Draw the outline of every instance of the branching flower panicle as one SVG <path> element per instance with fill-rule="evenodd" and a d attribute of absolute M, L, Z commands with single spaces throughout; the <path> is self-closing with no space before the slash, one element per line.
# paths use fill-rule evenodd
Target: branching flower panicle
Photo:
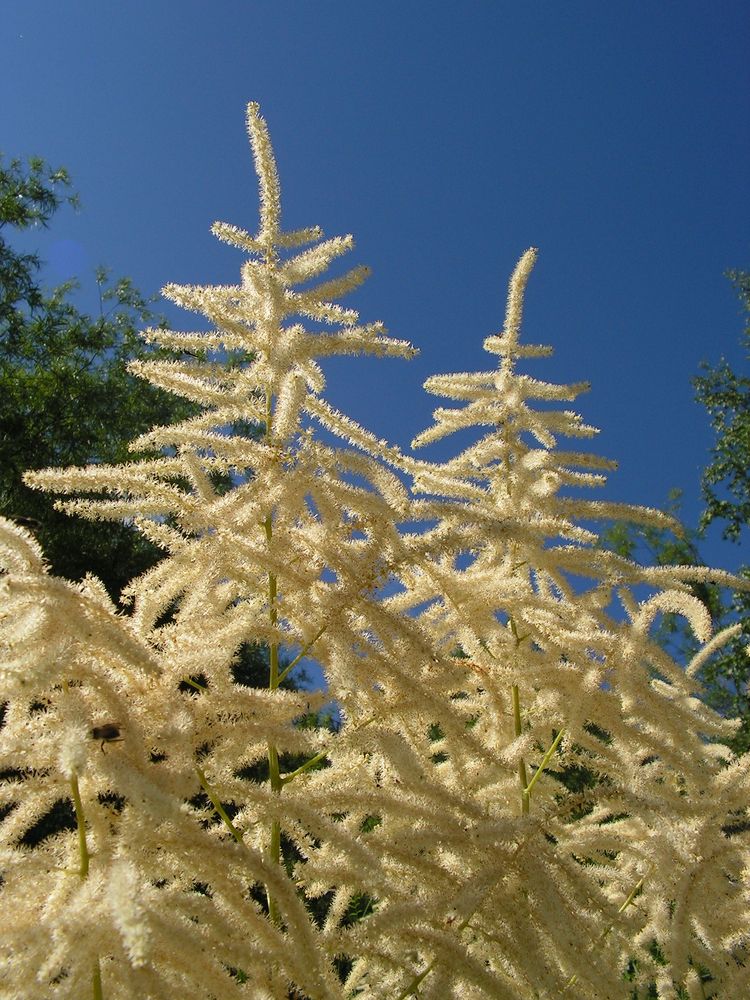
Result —
<path fill-rule="evenodd" d="M 600 487 L 615 463 L 558 445 L 561 438 L 590 439 L 597 432 L 570 408 L 588 385 L 553 385 L 520 372 L 520 363 L 549 356 L 551 349 L 521 341 L 522 303 L 537 251 L 526 251 L 512 276 L 503 331 L 484 340 L 493 370 L 432 376 L 425 388 L 449 400 L 415 446 L 476 428 L 477 440 L 441 464 L 405 455 L 327 403 L 321 361 L 332 354 L 409 358 L 415 350 L 340 303 L 369 273 L 362 267 L 323 277 L 354 246 L 351 236 L 324 238 L 318 227 L 283 230 L 278 172 L 265 121 L 252 103 L 246 117 L 261 199 L 257 232 L 217 221 L 212 232 L 247 257 L 233 286 L 166 286 L 170 301 L 203 317 L 207 330 L 146 330 L 147 341 L 174 353 L 132 362 L 135 374 L 195 405 L 191 416 L 137 437 L 131 463 L 29 472 L 28 484 L 60 495 L 59 507 L 76 516 L 129 523 L 164 551 L 162 562 L 130 583 L 117 607 L 94 577 L 76 584 L 51 576 L 31 534 L 0 519 L 0 673 L 6 706 L 0 728 L 0 899 L 4 915 L 0 993 L 18 998 L 285 998 L 620 997 L 634 987 L 660 995 L 741 997 L 747 983 L 750 757 L 736 758 L 723 743 L 736 726 L 702 704 L 696 675 L 736 629 L 711 638 L 712 622 L 690 584 L 743 585 L 728 574 L 688 567 L 643 567 L 598 547 L 598 522 L 621 517 L 662 527 L 674 524 L 661 512 L 578 497 L 578 490 Z M 653 640 L 654 623 L 664 613 L 683 615 L 704 646 L 685 670 Z M 290 685 L 294 670 L 314 659 L 326 680 L 324 692 Z M 332 701 L 338 718 L 325 726 L 321 714 Z"/>

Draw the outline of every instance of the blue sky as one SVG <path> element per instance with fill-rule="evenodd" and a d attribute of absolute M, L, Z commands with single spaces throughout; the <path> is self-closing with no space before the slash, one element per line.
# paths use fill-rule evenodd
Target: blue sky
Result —
<path fill-rule="evenodd" d="M 699 512 L 698 479 L 712 441 L 706 415 L 694 402 L 690 382 L 701 361 L 725 357 L 742 369 L 740 307 L 723 271 L 748 267 L 750 126 L 748 115 L 750 27 L 746 4 L 738 2 L 561 2 L 337 0 L 133 0 L 119 4 L 88 0 L 4 0 L 0 23 L 0 147 L 9 156 L 39 155 L 68 167 L 84 204 L 81 213 L 62 212 L 49 233 L 30 238 L 50 264 L 50 281 L 78 274 L 93 309 L 93 267 L 103 262 L 151 294 L 168 282 L 235 282 L 242 257 L 208 233 L 215 218 L 253 229 L 257 219 L 257 190 L 242 120 L 247 100 L 258 100 L 269 123 L 278 159 L 287 228 L 318 224 L 330 235 L 353 232 L 358 244 L 350 263 L 370 264 L 374 275 L 352 301 L 364 320 L 383 319 L 393 336 L 411 340 L 422 352 L 414 362 L 347 359 L 328 364 L 328 399 L 380 435 L 404 446 L 428 424 L 437 400 L 420 389 L 430 373 L 490 368 L 481 341 L 501 328 L 508 277 L 518 256 L 531 244 L 541 251 L 527 294 L 525 339 L 554 345 L 554 359 L 535 362 L 529 373 L 550 381 L 590 380 L 593 390 L 578 405 L 586 420 L 602 429 L 594 448 L 621 463 L 606 492 L 611 499 L 662 506 L 671 486 L 685 489 L 688 522 Z M 705 551 L 717 564 L 733 569 L 743 553 L 712 540 Z M 170 322 L 190 328 L 195 320 L 170 312 Z"/>

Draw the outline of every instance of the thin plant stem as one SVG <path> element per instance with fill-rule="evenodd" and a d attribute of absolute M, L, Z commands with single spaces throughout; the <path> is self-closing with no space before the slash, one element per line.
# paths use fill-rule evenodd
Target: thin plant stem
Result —
<path fill-rule="evenodd" d="M 283 785 L 287 784 L 300 775 L 304 773 L 326 757 L 328 752 L 327 750 L 322 750 L 303 764 L 291 772 L 281 775 L 280 780 Z"/>
<path fill-rule="evenodd" d="M 74 804 L 78 837 L 80 866 L 78 874 L 82 880 L 87 878 L 89 873 L 90 857 L 87 842 L 84 812 L 77 775 L 74 771 L 70 778 L 71 793 Z M 98 956 L 94 961 L 92 971 L 92 1000 L 103 1000 L 103 992 L 100 965 Z M 67 694 L 70 689 L 66 678 L 63 683 L 64 690 Z"/>
<path fill-rule="evenodd" d="M 76 818 L 78 837 L 80 866 L 79 871 L 79 875 L 83 880 L 88 876 L 90 856 L 88 850 L 85 825 L 85 819 L 78 781 L 77 775 L 73 773 L 70 780 L 71 792 L 74 804 Z"/>
<path fill-rule="evenodd" d="M 469 926 L 472 919 L 482 906 L 485 895 L 503 876 L 502 870 L 498 869 L 496 875 L 485 888 L 480 899 L 475 902 L 470 911 L 460 922 L 452 924 L 454 931 L 460 933 Z M 432 970 L 438 962 L 437 955 L 420 974 L 414 977 L 404 991 L 399 994 L 396 1000 L 404 1000 L 416 991 L 421 983 Z M 518 842 L 516 846 L 514 853 L 522 849 L 522 843 Z"/>
<path fill-rule="evenodd" d="M 278 749 L 275 745 L 269 742 L 267 748 L 269 771 L 269 780 L 273 793 L 280 793 L 283 786 L 280 773 Z M 268 856 L 270 863 L 281 865 L 281 829 L 279 820 L 274 818 L 271 822 L 268 851 Z M 273 691 L 277 689 L 281 680 L 279 673 L 279 644 L 273 641 L 269 646 L 269 690 Z M 277 598 L 277 578 L 274 573 L 268 572 L 268 595 L 269 623 L 273 629 L 278 622 Z M 279 925 L 281 921 L 279 909 L 268 885 L 266 893 L 269 917 L 274 924 Z M 272 394 L 266 390 L 266 441 L 270 443 L 272 436 Z M 273 537 L 273 515 L 271 511 L 266 515 L 264 526 L 267 544 L 270 548 Z"/>
<path fill-rule="evenodd" d="M 527 793 L 528 783 L 525 763 L 522 757 L 518 760 L 518 773 L 521 786 L 521 814 L 529 814 L 529 797 Z M 514 684 L 511 689 L 514 721 L 514 734 L 517 739 L 522 733 L 520 702 L 518 685 Z M 515 620 L 511 615 L 508 623 L 515 641 L 516 650 L 529 635 L 519 636 Z"/>
<path fill-rule="evenodd" d="M 277 685 L 280 685 L 289 673 L 307 654 L 312 647 L 324 633 L 327 628 L 329 623 L 326 622 L 318 631 L 313 638 L 308 641 L 303 648 L 291 662 L 278 674 Z"/>
<path fill-rule="evenodd" d="M 412 980 L 405 990 L 400 993 L 396 999 L 397 1000 L 404 1000 L 415 992 L 423 981 L 432 970 L 432 969 L 436 963 L 436 959 L 432 959 L 434 960 L 420 973 Z"/>
<path fill-rule="evenodd" d="M 618 910 L 618 915 L 622 913 L 633 900 L 645 882 L 645 877 L 642 877 L 632 890 L 624 902 Z M 607 931 L 611 930 L 613 924 L 611 924 Z"/>
<path fill-rule="evenodd" d="M 303 764 L 294 770 L 283 775 L 280 778 L 282 785 L 288 783 L 326 757 L 329 751 L 326 747 Z M 375 720 L 376 716 L 371 716 L 355 727 L 353 731 L 358 731 L 371 724 Z"/>
<path fill-rule="evenodd" d="M 77 774 L 73 773 L 70 779 L 71 794 L 73 799 L 76 818 L 78 837 L 80 866 L 78 874 L 82 880 L 87 878 L 89 873 L 90 857 L 87 842 L 85 823 L 85 818 Z M 92 971 L 92 1000 L 103 1000 L 103 992 L 100 963 L 98 957 L 94 961 Z"/>
<path fill-rule="evenodd" d="M 617 912 L 618 915 L 622 914 L 627 907 L 631 904 L 643 886 L 646 878 L 644 875 L 635 885 Z M 594 943 L 593 947 L 598 948 L 601 943 L 615 927 L 615 921 L 612 921 L 599 935 Z M 577 982 L 578 977 L 574 974 L 566 984 L 562 991 L 564 993 Z"/>
<path fill-rule="evenodd" d="M 521 788 L 521 809 L 523 815 L 529 813 L 529 806 L 528 785 L 526 767 L 523 758 L 520 758 L 518 762 L 518 771 Z M 515 737 L 521 736 L 522 732 L 521 716 L 519 694 L 519 690 L 517 685 L 512 685 L 512 698 L 514 721 L 514 729 Z"/>
<path fill-rule="evenodd" d="M 208 782 L 203 771 L 196 766 L 196 772 L 202 787 L 209 798 L 216 812 L 227 827 L 236 841 L 240 844 L 243 844 L 242 836 L 233 824 L 220 801 L 217 795 Z"/>
<path fill-rule="evenodd" d="M 543 772 L 560 742 L 564 734 L 565 730 L 561 729 L 558 733 L 553 742 L 545 754 L 535 772 L 531 780 L 525 788 L 523 794 L 528 801 L 531 791 L 534 785 Z"/>
<path fill-rule="evenodd" d="M 99 959 L 97 957 L 94 962 L 92 973 L 92 992 L 93 1000 L 103 1000 L 103 993 L 101 971 Z"/>
<path fill-rule="evenodd" d="M 415 993 L 419 986 L 436 965 L 439 959 L 436 956 L 426 967 L 421 973 L 417 974 L 404 991 L 399 994 L 396 1000 L 404 1000 L 412 994 Z M 464 919 L 459 924 L 455 925 L 456 931 L 460 933 L 469 925 L 470 921 L 479 907 L 479 902 Z"/>
<path fill-rule="evenodd" d="M 182 677 L 181 682 L 189 685 L 195 689 L 202 692 L 207 690 L 206 685 L 201 684 L 189 677 Z"/>

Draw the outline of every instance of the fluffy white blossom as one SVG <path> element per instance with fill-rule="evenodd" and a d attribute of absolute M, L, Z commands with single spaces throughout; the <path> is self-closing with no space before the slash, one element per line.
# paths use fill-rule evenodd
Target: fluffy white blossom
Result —
<path fill-rule="evenodd" d="M 161 453 L 126 464 L 33 472 L 26 482 L 62 495 L 64 510 L 93 519 L 127 520 L 163 550 L 163 560 L 127 587 L 128 615 L 112 603 L 96 579 L 76 585 L 50 576 L 30 534 L 0 519 L 0 663 L 7 707 L 0 732 L 1 994 L 13 998 L 312 998 L 618 998 L 653 981 L 661 996 L 744 996 L 750 938 L 747 811 L 750 765 L 720 743 L 734 728 L 702 704 L 695 674 L 733 632 L 710 638 L 711 621 L 689 589 L 695 579 L 738 585 L 719 571 L 640 566 L 597 547 L 597 522 L 617 516 L 668 527 L 660 512 L 571 496 L 568 488 L 599 487 L 614 462 L 557 446 L 561 437 L 590 438 L 596 433 L 570 408 L 587 384 L 558 386 L 516 371 L 518 361 L 548 357 L 549 348 L 521 343 L 522 303 L 537 251 L 524 253 L 511 281 L 504 330 L 484 342 L 498 363 L 492 371 L 433 376 L 425 388 L 450 400 L 415 445 L 474 429 L 476 441 L 439 465 L 403 454 L 330 406 L 319 360 L 333 354 L 410 357 L 414 350 L 336 301 L 365 280 L 366 267 L 317 281 L 354 244 L 350 236 L 324 239 L 319 228 L 282 231 L 278 175 L 265 122 L 251 103 L 247 123 L 261 191 L 258 232 L 216 222 L 214 235 L 248 255 L 236 286 L 167 286 L 167 298 L 209 320 L 206 332 L 146 330 L 146 338 L 175 352 L 175 359 L 134 362 L 134 373 L 201 406 L 198 415 L 141 436 L 132 447 Z M 705 647 L 686 671 L 650 637 L 655 619 L 664 612 L 684 614 Z M 281 682 L 306 656 L 316 659 L 326 677 L 326 693 L 284 689 Z M 267 686 L 241 684 L 237 663 L 251 643 L 267 649 Z M 341 723 L 331 729 L 300 724 L 334 701 Z M 62 802 L 67 821 L 49 823 Z"/>

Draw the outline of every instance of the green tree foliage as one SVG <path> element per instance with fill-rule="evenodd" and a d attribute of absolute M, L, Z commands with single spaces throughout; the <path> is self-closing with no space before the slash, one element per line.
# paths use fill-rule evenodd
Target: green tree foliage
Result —
<path fill-rule="evenodd" d="M 711 453 L 711 461 L 703 474 L 702 487 L 706 508 L 701 520 L 701 527 L 705 528 L 716 521 L 723 525 L 723 538 L 740 542 L 743 529 L 747 530 L 750 525 L 750 377 L 737 375 L 724 358 L 714 367 L 703 364 L 703 374 L 693 380 L 697 400 L 704 405 L 709 415 L 716 441 Z M 732 271 L 727 275 L 735 286 L 745 313 L 745 327 L 742 337 L 743 345 L 750 361 L 750 272 Z"/>
<path fill-rule="evenodd" d="M 36 254 L 19 252 L 13 245 L 14 234 L 37 227 L 47 227 L 60 207 L 78 204 L 65 169 L 54 170 L 37 157 L 24 164 L 19 160 L 0 161 L 0 513 L 32 528 L 43 543 L 54 572 L 77 580 L 88 572 L 96 573 L 115 597 L 130 578 L 146 570 L 158 557 L 158 549 L 126 526 L 84 523 L 56 511 L 48 498 L 27 488 L 20 479 L 23 471 L 55 464 L 120 461 L 128 456 L 127 441 L 147 428 L 189 415 L 190 404 L 143 382 L 128 372 L 125 361 L 154 353 L 137 336 L 138 327 L 155 320 L 148 303 L 127 278 L 111 282 L 102 268 L 95 273 L 101 303 L 98 317 L 83 313 L 70 299 L 76 283 L 69 282 L 49 292 L 42 285 L 42 263 Z"/>
<path fill-rule="evenodd" d="M 703 362 L 702 373 L 693 379 L 697 400 L 706 408 L 715 437 L 710 460 L 703 474 L 701 484 L 705 507 L 697 530 L 688 530 L 680 537 L 658 527 L 629 525 L 622 522 L 613 525 L 606 535 L 605 544 L 622 555 L 657 565 L 705 565 L 700 552 L 701 541 L 710 525 L 721 525 L 723 539 L 739 543 L 747 536 L 750 519 L 750 378 L 735 372 L 723 357 L 715 366 Z M 750 594 L 736 593 L 728 598 L 716 587 L 709 584 L 692 584 L 693 592 L 708 608 L 717 631 L 736 623 L 741 625 L 740 633 L 703 666 L 700 675 L 705 687 L 705 701 L 723 715 L 741 717 L 742 725 L 730 743 L 737 753 L 750 751 L 750 658 L 746 655 L 750 636 Z M 661 625 L 661 642 L 679 660 L 686 663 L 697 650 L 697 643 L 678 615 L 665 615 Z M 750 272 L 732 271 L 727 274 L 737 290 L 745 315 L 745 327 L 741 339 L 750 358 Z M 675 490 L 670 496 L 670 514 L 679 515 L 680 492 Z M 744 565 L 739 572 L 750 576 L 750 567 Z"/>

